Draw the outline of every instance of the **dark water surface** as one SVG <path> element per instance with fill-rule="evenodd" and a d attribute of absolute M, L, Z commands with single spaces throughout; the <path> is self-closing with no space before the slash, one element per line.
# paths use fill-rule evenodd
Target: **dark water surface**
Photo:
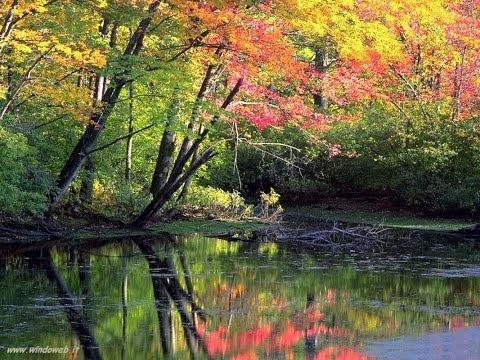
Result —
<path fill-rule="evenodd" d="M 194 236 L 187 238 L 161 238 L 138 241 L 127 240 L 105 245 L 40 249 L 0 258 L 0 359 L 190 359 L 338 359 L 480 359 L 480 272 L 479 255 L 472 251 L 457 253 L 447 249 L 439 249 L 418 254 L 366 254 L 332 255 L 271 243 L 230 242 Z M 31 353 L 56 349 L 65 348 L 66 354 Z"/>

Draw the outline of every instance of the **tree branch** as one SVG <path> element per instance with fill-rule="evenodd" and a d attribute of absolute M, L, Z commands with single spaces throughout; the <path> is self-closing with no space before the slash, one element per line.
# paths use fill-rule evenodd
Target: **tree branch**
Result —
<path fill-rule="evenodd" d="M 155 126 L 157 124 L 151 124 L 147 126 L 138 130 L 131 132 L 125 135 L 120 137 L 105 145 L 96 148 L 92 150 L 86 154 L 88 156 L 95 152 L 97 152 L 105 149 L 106 148 L 111 146 L 122 140 L 126 139 L 131 136 L 149 129 Z"/>
<path fill-rule="evenodd" d="M 30 80 L 31 74 L 35 68 L 42 60 L 49 53 L 54 49 L 55 45 L 53 45 L 45 52 L 40 55 L 28 69 L 20 81 L 17 87 L 13 93 L 9 97 L 6 101 L 0 113 L 0 121 L 3 119 L 13 101 L 25 84 Z"/>

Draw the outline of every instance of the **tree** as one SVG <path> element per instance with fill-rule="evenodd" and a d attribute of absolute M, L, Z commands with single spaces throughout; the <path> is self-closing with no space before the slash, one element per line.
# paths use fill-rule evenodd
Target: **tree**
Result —
<path fill-rule="evenodd" d="M 59 172 L 54 188 L 48 192 L 48 214 L 52 213 L 92 154 L 109 148 L 115 160 L 101 159 L 115 167 L 117 157 L 115 144 L 127 139 L 127 151 L 122 150 L 122 179 L 129 181 L 132 191 L 149 186 L 153 199 L 132 224 L 142 226 L 179 190 L 184 196 L 195 172 L 215 154 L 215 142 L 232 141 L 237 144 L 241 139 L 241 124 L 247 122 L 261 129 L 289 124 L 323 130 L 335 121 L 357 119 L 373 101 L 401 113 L 408 131 L 416 131 L 413 119 L 419 112 L 426 120 L 445 115 L 453 123 L 478 114 L 479 4 L 471 1 L 387 1 L 251 0 L 226 1 L 98 0 L 86 2 L 9 0 L 1 4 L 0 11 L 4 17 L 0 33 L 0 71 L 3 96 L 0 106 L 0 122 L 28 135 L 46 161 L 47 172 Z M 142 179 L 152 179 L 150 184 L 137 185 L 131 178 L 129 165 L 137 160 L 131 146 L 133 135 L 138 136 L 141 149 L 146 156 Z M 123 114 L 127 102 L 136 107 L 135 131 L 131 107 L 129 117 Z M 92 176 L 82 176 L 86 195 L 92 187 Z M 41 129 L 35 137 L 30 135 L 32 128 Z M 105 177 L 116 175 L 103 170 Z M 104 133 L 108 138 L 98 143 Z"/>
<path fill-rule="evenodd" d="M 98 139 L 117 101 L 124 86 L 131 80 L 129 76 L 131 72 L 129 65 L 125 68 L 121 68 L 119 72 L 114 73 L 111 80 L 114 85 L 106 90 L 101 100 L 101 107 L 91 115 L 89 123 L 84 133 L 73 150 L 61 171 L 58 178 L 56 189 L 49 194 L 50 199 L 48 212 L 51 212 L 60 199 L 69 187 Z M 130 56 L 137 56 L 142 49 L 145 36 L 154 16 L 158 9 L 160 4 L 160 0 L 155 0 L 150 3 L 147 13 L 147 16 L 140 21 L 136 29 L 130 37 L 123 52 L 123 58 L 126 59 Z"/>

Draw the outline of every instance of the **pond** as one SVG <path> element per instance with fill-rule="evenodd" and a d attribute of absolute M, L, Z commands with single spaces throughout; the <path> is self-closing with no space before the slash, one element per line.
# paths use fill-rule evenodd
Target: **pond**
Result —
<path fill-rule="evenodd" d="M 466 250 L 458 256 L 449 249 L 434 248 L 418 254 L 398 253 L 333 255 L 284 244 L 232 241 L 193 236 L 181 238 L 167 236 L 158 238 L 42 248 L 0 256 L 0 359 L 207 359 L 421 359 L 480 359 L 480 270 L 479 255 Z"/>

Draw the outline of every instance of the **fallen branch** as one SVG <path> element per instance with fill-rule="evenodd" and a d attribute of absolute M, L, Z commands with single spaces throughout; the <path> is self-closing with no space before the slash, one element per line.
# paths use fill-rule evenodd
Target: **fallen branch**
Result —
<path fill-rule="evenodd" d="M 299 229 L 292 231 L 284 231 L 275 235 L 275 241 L 301 244 L 308 247 L 313 248 L 327 249 L 333 253 L 355 251 L 380 251 L 384 249 L 387 244 L 387 240 L 392 239 L 392 235 L 387 229 L 380 226 L 359 226 L 344 228 L 338 227 L 337 223 L 333 223 L 331 228 L 307 231 Z M 413 233 L 402 236 L 402 240 L 411 240 Z"/>

